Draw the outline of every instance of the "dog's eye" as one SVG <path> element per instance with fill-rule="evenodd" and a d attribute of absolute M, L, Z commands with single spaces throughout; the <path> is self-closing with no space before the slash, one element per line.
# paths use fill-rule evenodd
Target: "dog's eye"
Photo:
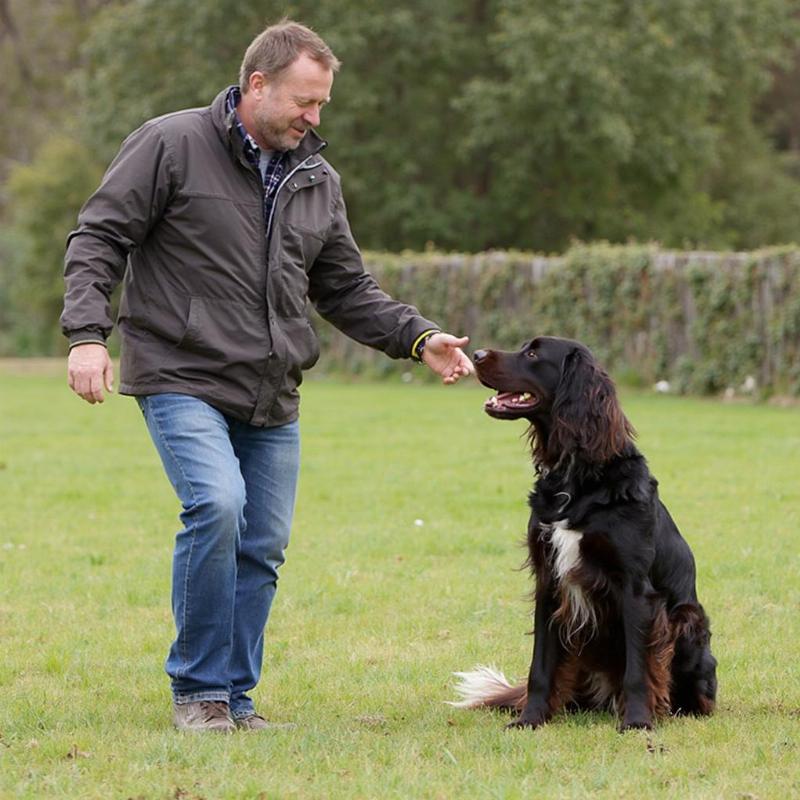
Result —
<path fill-rule="evenodd" d="M 538 353 L 534 350 L 528 350 L 525 355 L 529 358 L 534 359 L 538 358 Z"/>

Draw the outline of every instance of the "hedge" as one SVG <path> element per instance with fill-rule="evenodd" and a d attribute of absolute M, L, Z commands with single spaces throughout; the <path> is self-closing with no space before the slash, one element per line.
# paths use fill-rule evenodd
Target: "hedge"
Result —
<path fill-rule="evenodd" d="M 417 307 L 446 330 L 471 336 L 471 347 L 516 348 L 535 335 L 559 335 L 586 343 L 621 383 L 647 385 L 666 380 L 673 392 L 702 394 L 745 391 L 763 396 L 770 394 L 800 395 L 800 248 L 790 247 L 745 253 L 679 252 L 661 250 L 654 246 L 575 245 L 561 257 L 544 257 L 521 252 L 490 252 L 474 255 L 425 253 L 365 254 L 366 266 L 388 293 Z M 410 370 L 408 362 L 394 362 L 355 343 L 315 316 L 314 321 L 324 345 L 320 370 L 379 373 Z"/>

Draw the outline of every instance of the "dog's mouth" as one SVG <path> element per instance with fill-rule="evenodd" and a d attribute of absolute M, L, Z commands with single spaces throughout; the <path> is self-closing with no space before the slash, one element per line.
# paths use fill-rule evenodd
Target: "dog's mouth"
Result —
<path fill-rule="evenodd" d="M 491 416 L 503 418 L 513 418 L 524 416 L 538 404 L 539 400 L 536 396 L 529 392 L 500 392 L 485 401 L 484 410 Z"/>

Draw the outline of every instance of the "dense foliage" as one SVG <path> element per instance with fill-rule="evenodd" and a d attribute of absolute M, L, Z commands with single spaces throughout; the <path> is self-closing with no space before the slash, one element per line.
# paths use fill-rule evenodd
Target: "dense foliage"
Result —
<path fill-rule="evenodd" d="M 720 393 L 763 397 L 774 393 L 800 396 L 800 249 L 776 248 L 759 252 L 728 254 L 665 251 L 649 246 L 598 244 L 571 247 L 562 257 L 544 258 L 521 252 L 497 252 L 475 255 L 409 254 L 405 255 L 369 254 L 369 268 L 392 294 L 426 309 L 426 314 L 451 331 L 470 334 L 473 346 L 515 349 L 535 335 L 559 335 L 584 341 L 621 382 L 640 386 L 666 380 L 669 392 L 701 394 Z M 316 326 L 325 343 L 321 369 L 382 373 L 410 369 L 405 362 L 393 363 L 357 345 L 317 318 Z"/>
<path fill-rule="evenodd" d="M 354 230 L 363 247 L 381 250 L 426 249 L 480 251 L 495 247 L 562 252 L 573 240 L 656 241 L 673 248 L 753 248 L 796 240 L 800 205 L 800 132 L 787 105 L 800 70 L 796 55 L 798 0 L 558 0 L 414 0 L 395 6 L 360 0 L 246 4 L 223 0 L 79 0 L 51 5 L 0 0 L 2 100 L 0 151 L 0 352 L 53 352 L 63 243 L 81 204 L 124 136 L 145 119 L 179 108 L 207 104 L 220 88 L 235 81 L 246 43 L 267 23 L 286 13 L 320 30 L 344 63 L 320 131 L 331 142 L 326 154 L 342 174 Z"/>

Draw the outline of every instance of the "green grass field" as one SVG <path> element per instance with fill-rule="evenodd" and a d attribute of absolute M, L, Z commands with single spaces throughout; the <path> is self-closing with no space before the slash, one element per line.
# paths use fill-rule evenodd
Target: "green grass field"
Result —
<path fill-rule="evenodd" d="M 102 407 L 89 407 L 68 392 L 60 364 L 33 368 L 6 363 L 0 374 L 0 798 L 151 798 L 182 800 L 229 798 L 784 798 L 800 797 L 800 410 L 625 393 L 624 404 L 674 517 L 696 552 L 701 599 L 712 619 L 720 685 L 718 713 L 709 720 L 668 719 L 653 732 L 619 735 L 607 714 L 560 717 L 540 731 L 504 731 L 502 715 L 451 709 L 452 671 L 492 662 L 517 679 L 527 671 L 531 648 L 528 575 L 519 570 L 532 472 L 523 437 L 524 424 L 492 421 L 480 409 L 487 392 L 479 387 L 309 382 L 303 388 L 303 466 L 295 528 L 268 632 L 264 675 L 255 697 L 264 715 L 297 727 L 225 737 L 179 735 L 170 728 L 170 696 L 162 665 L 172 634 L 169 600 L 170 557 L 178 510 L 133 400 L 115 396 Z"/>

